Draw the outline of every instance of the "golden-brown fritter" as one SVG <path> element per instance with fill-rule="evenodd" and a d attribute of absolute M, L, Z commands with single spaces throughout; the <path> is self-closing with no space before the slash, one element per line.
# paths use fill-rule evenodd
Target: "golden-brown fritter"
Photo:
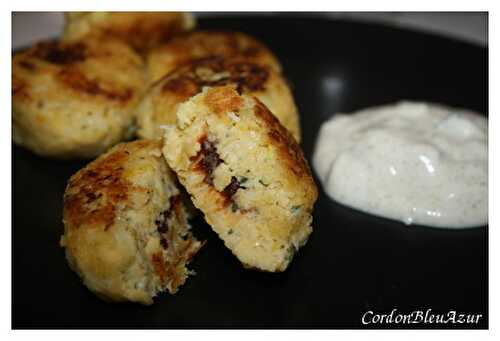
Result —
<path fill-rule="evenodd" d="M 256 39 L 246 34 L 238 32 L 222 31 L 195 31 L 184 34 L 173 39 L 167 43 L 151 50 L 147 56 L 147 64 L 149 77 L 151 82 L 155 82 L 178 67 L 197 59 L 211 57 L 225 57 L 238 58 L 243 61 L 270 66 L 277 72 L 281 72 L 281 67 L 277 59 L 267 47 Z"/>
<path fill-rule="evenodd" d="M 190 30 L 194 27 L 196 23 L 193 15 L 189 13 L 179 12 L 67 12 L 65 15 L 65 27 L 63 39 L 67 41 L 76 41 L 95 37 L 102 38 L 115 38 L 124 41 L 139 52 L 144 52 L 153 47 L 163 42 L 167 41 L 177 34 Z"/>
<path fill-rule="evenodd" d="M 177 69 L 162 79 L 149 89 L 136 111 L 138 128 L 138 135 L 144 138 L 157 138 L 162 136 L 161 126 L 175 123 L 178 105 L 193 96 L 202 91 L 203 87 L 212 86 L 230 85 L 240 93 L 249 94 L 260 99 L 299 142 L 300 140 L 300 129 L 298 113 L 290 90 L 282 75 L 267 65 L 253 63 L 236 58 L 211 57 L 196 60 Z"/>
<path fill-rule="evenodd" d="M 308 165 L 296 141 L 271 113 L 264 104 L 254 97 L 239 94 L 231 86 L 208 88 L 179 107 L 176 126 L 167 126 L 165 133 L 163 153 L 168 163 L 191 196 L 194 204 L 204 213 L 206 220 L 227 246 L 245 266 L 266 271 L 285 271 L 298 248 L 305 244 L 312 230 L 312 210 L 317 197 L 317 190 Z"/>
<path fill-rule="evenodd" d="M 119 144 L 71 177 L 64 195 L 64 218 L 65 231 L 61 243 L 66 249 L 66 254 L 70 267 L 79 274 L 86 286 L 103 299 L 114 301 L 131 301 L 151 305 L 154 296 L 166 289 L 173 295 L 186 280 L 190 272 L 185 266 L 202 246 L 190 233 L 185 210 L 178 187 L 176 177 L 167 165 L 161 153 L 161 143 L 157 141 L 140 140 L 133 142 Z"/>
<path fill-rule="evenodd" d="M 12 74 L 13 136 L 14 142 L 27 148 L 40 155 L 62 158 L 88 158 L 96 156 L 118 142 L 128 138 L 131 134 L 131 128 L 133 121 L 133 111 L 145 89 L 144 67 L 139 56 L 126 45 L 118 41 L 107 40 L 105 43 L 97 40 L 87 40 L 74 43 L 67 43 L 51 41 L 41 42 L 26 50 L 15 55 L 12 62 Z"/>

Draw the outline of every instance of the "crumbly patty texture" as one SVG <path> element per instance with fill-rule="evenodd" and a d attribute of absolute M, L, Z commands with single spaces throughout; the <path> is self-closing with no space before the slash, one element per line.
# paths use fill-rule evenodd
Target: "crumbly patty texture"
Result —
<path fill-rule="evenodd" d="M 192 14 L 181 12 L 68 12 L 65 16 L 65 27 L 63 39 L 67 41 L 76 41 L 88 36 L 107 37 L 116 38 L 125 42 L 135 49 L 140 52 L 144 52 L 153 47 L 170 39 L 177 34 L 184 32 L 191 29 L 195 26 L 195 19 Z"/>
<path fill-rule="evenodd" d="M 220 57 L 236 57 L 242 60 L 250 62 L 269 66 L 278 72 L 281 72 L 281 67 L 277 59 L 266 46 L 251 36 L 239 32 L 221 31 L 194 31 L 178 36 L 167 43 L 151 50 L 147 56 L 147 64 L 149 77 L 152 82 L 155 82 L 178 67 L 197 59 L 217 56 Z"/>
<path fill-rule="evenodd" d="M 203 87 L 229 85 L 240 93 L 253 95 L 263 102 L 278 119 L 292 134 L 296 140 L 300 142 L 300 125 L 298 112 L 291 92 L 286 82 L 281 75 L 272 68 L 268 66 L 251 62 L 237 58 L 209 57 L 196 60 L 177 69 L 159 81 L 150 89 L 141 102 L 137 109 L 138 135 L 144 138 L 157 138 L 163 135 L 160 125 L 175 124 L 177 108 L 183 102 L 202 91 Z"/>
<path fill-rule="evenodd" d="M 245 266 L 271 272 L 284 271 L 295 253 L 307 240 L 312 230 L 312 210 L 317 197 L 317 190 L 308 165 L 296 141 L 271 113 L 262 102 L 252 96 L 240 95 L 231 86 L 208 88 L 179 107 L 176 126 L 168 126 L 165 132 L 163 153 L 167 161 L 191 196 L 194 204 L 204 213 L 206 220 L 227 246 Z"/>
<path fill-rule="evenodd" d="M 13 139 L 15 143 L 24 146 L 40 155 L 63 158 L 88 158 L 97 156 L 113 145 L 129 136 L 133 118 L 133 110 L 144 92 L 145 84 L 144 66 L 139 56 L 125 44 L 115 41 L 86 40 L 74 43 L 52 42 L 42 42 L 14 56 L 12 64 Z"/>
<path fill-rule="evenodd" d="M 69 265 L 82 278 L 84 283 L 89 289 L 102 298 L 111 301 L 128 301 L 151 304 L 155 295 L 164 290 L 175 293 L 191 272 L 185 267 L 202 245 L 190 233 L 175 174 L 171 171 L 161 153 L 161 143 L 157 141 L 139 140 L 117 145 L 71 177 L 64 195 L 64 211 L 63 216 L 65 231 L 60 243 L 66 248 L 66 255 Z"/>

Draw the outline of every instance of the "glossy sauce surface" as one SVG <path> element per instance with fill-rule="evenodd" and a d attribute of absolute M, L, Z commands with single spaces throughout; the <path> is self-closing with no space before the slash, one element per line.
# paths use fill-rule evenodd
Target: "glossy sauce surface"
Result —
<path fill-rule="evenodd" d="M 325 192 L 332 198 L 341 203 L 372 214 L 401 221 L 407 224 L 417 224 L 447 228 L 460 228 L 486 225 L 488 220 L 488 123 L 486 118 L 470 111 L 417 102 L 401 102 L 396 104 L 366 109 L 349 115 L 338 114 L 322 125 L 316 144 L 313 160 L 314 168 L 322 183 Z"/>

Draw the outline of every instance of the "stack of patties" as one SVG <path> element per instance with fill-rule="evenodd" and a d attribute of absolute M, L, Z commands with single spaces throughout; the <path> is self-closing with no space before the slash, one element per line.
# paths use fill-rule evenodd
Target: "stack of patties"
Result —
<path fill-rule="evenodd" d="M 176 177 L 168 167 L 161 153 L 161 142 L 151 140 L 139 140 L 117 145 L 71 177 L 64 195 L 64 220 L 65 230 L 61 243 L 66 249 L 66 255 L 71 268 L 79 274 L 88 288 L 104 299 L 115 301 L 132 301 L 147 304 L 153 303 L 153 297 L 163 290 L 175 293 L 190 273 L 186 266 L 202 245 L 190 233 L 184 206 Z"/>
<path fill-rule="evenodd" d="M 145 53 L 151 48 L 194 26 L 193 16 L 184 13 L 118 12 L 67 13 L 65 32 L 60 41 L 55 40 L 38 43 L 14 55 L 12 62 L 12 72 L 13 136 L 14 142 L 40 155 L 58 158 L 89 158 L 98 156 L 117 143 L 134 136 L 134 111 L 147 86 L 145 67 L 142 57 L 137 51 Z"/>
<path fill-rule="evenodd" d="M 305 244 L 312 230 L 312 209 L 317 196 L 317 190 L 299 145 L 300 129 L 298 113 L 290 90 L 281 72 L 281 67 L 275 56 L 260 42 L 242 33 L 210 31 L 203 31 L 184 34 L 151 51 L 147 59 L 150 79 L 153 83 L 137 109 L 138 135 L 144 138 L 164 138 L 163 152 L 169 165 L 189 194 L 195 206 L 203 212 L 206 220 L 230 249 L 245 266 L 271 272 L 285 270 L 299 247 Z"/>
<path fill-rule="evenodd" d="M 64 196 L 64 234 L 61 241 L 71 268 L 80 276 L 87 287 L 99 296 L 109 301 L 128 301 L 151 304 L 154 297 L 164 290 L 174 294 L 193 272 L 186 267 L 203 244 L 191 234 L 188 220 L 194 204 L 203 214 L 207 222 L 245 267 L 272 272 L 284 271 L 299 248 L 305 244 L 312 230 L 312 210 L 317 197 L 317 189 L 299 145 L 301 131 L 298 112 L 279 62 L 264 44 L 243 33 L 211 31 L 185 32 L 194 26 L 193 16 L 184 13 L 90 12 L 67 14 L 63 40 L 39 43 L 13 57 L 13 141 L 41 155 L 62 158 L 97 158 L 70 178 Z M 142 139 L 133 142 L 119 143 L 137 136 Z"/>

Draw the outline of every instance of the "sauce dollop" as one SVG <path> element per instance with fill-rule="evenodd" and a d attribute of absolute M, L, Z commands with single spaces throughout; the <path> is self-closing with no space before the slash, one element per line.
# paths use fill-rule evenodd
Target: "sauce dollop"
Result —
<path fill-rule="evenodd" d="M 396 104 L 366 109 L 352 114 L 337 114 L 322 125 L 316 144 L 313 160 L 313 166 L 327 194 L 336 201 L 368 213 L 401 221 L 407 224 L 417 224 L 448 228 L 461 228 L 486 225 L 488 221 L 488 122 L 485 117 L 471 111 L 432 104 L 412 102 L 401 102 Z"/>

